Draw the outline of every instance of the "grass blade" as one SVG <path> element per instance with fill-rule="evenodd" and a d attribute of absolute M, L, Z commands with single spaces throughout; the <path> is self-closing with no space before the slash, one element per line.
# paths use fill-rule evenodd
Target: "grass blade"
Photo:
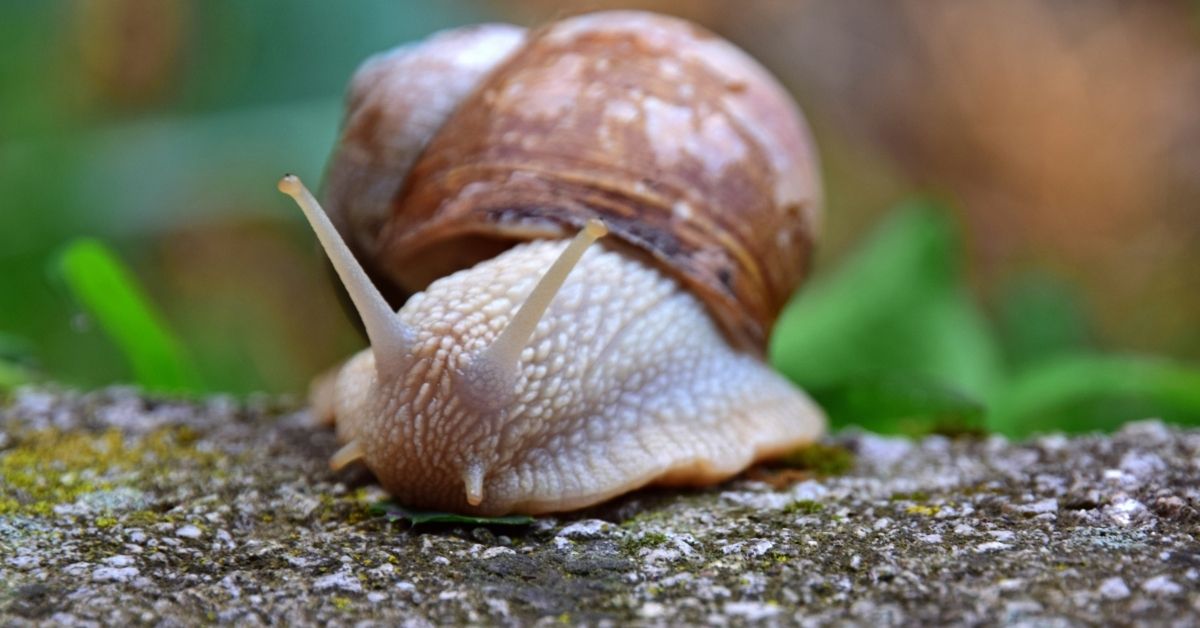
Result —
<path fill-rule="evenodd" d="M 167 392 L 195 391 L 202 388 L 197 371 L 178 340 L 169 330 L 133 276 L 124 265 L 104 244 L 92 239 L 79 239 L 70 243 L 59 257 L 57 267 L 74 299 L 98 324 L 119 349 L 130 365 L 137 383 L 148 390 Z"/>

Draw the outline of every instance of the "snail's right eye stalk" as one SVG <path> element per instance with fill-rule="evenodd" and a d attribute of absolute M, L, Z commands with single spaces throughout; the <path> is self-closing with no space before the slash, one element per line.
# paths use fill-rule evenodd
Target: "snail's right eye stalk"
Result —
<path fill-rule="evenodd" d="M 484 404 L 504 408 L 515 391 L 519 357 L 555 296 L 590 245 L 609 232 L 603 221 L 593 218 L 583 228 L 544 274 L 513 317 L 492 343 L 472 357 L 465 371 L 460 374 L 459 383 L 466 391 L 469 398 Z"/>

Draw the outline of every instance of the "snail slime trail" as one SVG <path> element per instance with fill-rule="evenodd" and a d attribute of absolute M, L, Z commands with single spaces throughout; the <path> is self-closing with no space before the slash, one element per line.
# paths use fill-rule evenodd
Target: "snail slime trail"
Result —
<path fill-rule="evenodd" d="M 818 406 L 763 361 L 769 331 L 783 305 L 809 272 L 822 198 L 814 149 L 802 116 L 786 91 L 747 54 L 683 19 L 619 10 L 571 17 L 530 31 L 499 23 L 449 30 L 368 59 L 351 80 L 340 138 L 331 159 L 323 200 L 328 216 L 295 177 L 284 177 L 279 188 L 300 204 L 364 321 L 370 346 L 313 389 L 314 413 L 332 418 L 342 448 L 330 460 L 335 469 L 361 460 L 398 502 L 413 507 L 483 515 L 534 514 L 582 508 L 649 484 L 695 486 L 724 481 L 759 460 L 775 457 L 819 438 L 827 422 Z M 411 294 L 395 312 L 381 294 Z"/>

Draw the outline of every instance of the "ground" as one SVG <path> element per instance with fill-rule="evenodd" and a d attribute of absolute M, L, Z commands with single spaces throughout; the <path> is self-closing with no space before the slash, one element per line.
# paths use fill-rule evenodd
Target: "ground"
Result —
<path fill-rule="evenodd" d="M 642 491 L 586 512 L 540 518 L 524 526 L 419 525 L 374 516 L 369 506 L 385 497 L 363 472 L 333 474 L 325 462 L 336 447 L 331 432 L 310 426 L 310 415 L 295 401 L 267 399 L 150 400 L 127 388 L 81 393 L 51 389 L 25 389 L 0 402 L 0 625 L 105 625 L 227 623 L 440 624 L 823 624 L 1018 623 L 1041 625 L 1124 622 L 1185 626 L 1200 624 L 1200 435 L 1144 420 L 1110 436 L 1047 436 L 1021 443 L 991 438 L 901 440 L 854 432 L 837 434 L 807 462 L 818 471 L 760 469 L 722 486 L 700 491 Z M 842 448 L 854 456 L 850 465 L 837 465 Z"/>

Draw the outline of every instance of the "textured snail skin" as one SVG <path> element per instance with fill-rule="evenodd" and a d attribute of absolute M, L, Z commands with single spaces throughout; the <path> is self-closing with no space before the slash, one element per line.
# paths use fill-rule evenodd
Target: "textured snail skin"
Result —
<path fill-rule="evenodd" d="M 818 438 L 826 425 L 818 407 L 754 356 L 731 349 L 699 301 L 674 281 L 630 257 L 594 246 L 573 270 L 521 355 L 513 404 L 497 409 L 456 391 L 451 372 L 464 370 L 471 356 L 492 342 L 539 278 L 566 246 L 564 241 L 527 243 L 469 269 L 438 280 L 403 306 L 398 316 L 416 335 L 403 377 L 395 381 L 378 382 L 370 350 L 357 355 L 344 369 L 336 385 L 339 437 L 364 443 L 364 460 L 385 488 L 402 503 L 428 508 L 493 515 L 514 512 L 535 514 L 584 507 L 647 484 L 704 485 L 737 474 L 754 460 L 782 453 Z M 482 502 L 472 506 L 464 489 L 473 473 L 480 474 Z"/>

